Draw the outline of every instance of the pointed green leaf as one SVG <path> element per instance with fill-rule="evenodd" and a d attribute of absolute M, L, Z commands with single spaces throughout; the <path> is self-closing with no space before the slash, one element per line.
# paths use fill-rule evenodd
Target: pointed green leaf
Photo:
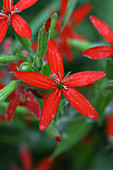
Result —
<path fill-rule="evenodd" d="M 60 154 L 66 151 L 71 148 L 71 147 L 82 139 L 91 129 L 92 125 L 88 123 L 87 123 L 83 120 L 81 121 L 77 121 L 70 124 L 65 132 L 65 137 L 66 138 L 62 139 L 62 142 L 58 144 L 54 152 L 51 157 L 52 159 L 56 157 Z"/>

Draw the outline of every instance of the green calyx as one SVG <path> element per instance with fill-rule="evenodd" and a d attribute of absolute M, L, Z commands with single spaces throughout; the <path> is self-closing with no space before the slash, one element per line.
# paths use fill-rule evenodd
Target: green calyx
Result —
<path fill-rule="evenodd" d="M 57 85 L 58 89 L 62 89 L 63 88 L 63 84 L 61 83 L 60 83 Z"/>

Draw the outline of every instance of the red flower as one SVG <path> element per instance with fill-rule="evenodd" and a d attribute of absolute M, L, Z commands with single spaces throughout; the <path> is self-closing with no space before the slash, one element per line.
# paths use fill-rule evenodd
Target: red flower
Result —
<path fill-rule="evenodd" d="M 31 30 L 27 22 L 22 18 L 18 15 L 16 14 L 19 13 L 25 9 L 28 8 L 38 1 L 39 0 L 31 0 L 33 1 L 27 0 L 21 0 L 18 2 L 13 6 L 13 0 L 3 0 L 3 7 L 4 13 L 0 13 L 0 43 L 2 42 L 6 34 L 8 27 L 9 23 L 11 22 L 12 25 L 16 33 L 23 37 L 27 38 L 31 38 L 32 36 Z"/>
<path fill-rule="evenodd" d="M 34 169 L 32 166 L 32 158 L 30 153 L 27 147 L 26 148 L 25 146 L 21 148 L 20 153 L 20 158 L 24 168 L 23 170 L 46 170 L 50 170 L 54 164 L 54 160 L 50 160 L 48 159 L 50 158 L 46 157 L 40 162 L 39 163 Z M 16 166 L 15 166 L 11 169 L 14 170 L 21 170 L 23 169 L 21 169 Z"/>
<path fill-rule="evenodd" d="M 47 127 L 54 118 L 56 114 L 61 96 L 63 94 L 74 108 L 84 115 L 90 118 L 96 119 L 98 118 L 98 114 L 97 113 L 91 105 L 86 98 L 77 91 L 73 89 L 73 87 L 82 86 L 84 86 L 93 83 L 102 78 L 105 76 L 105 73 L 101 71 L 86 71 L 69 75 L 71 76 L 67 75 L 64 79 L 64 71 L 62 57 L 58 49 L 54 40 L 49 40 L 48 47 L 48 51 L 47 58 L 48 56 L 48 61 L 51 71 L 51 78 L 48 77 L 40 73 L 34 72 L 27 72 L 17 71 L 13 74 L 24 82 L 32 86 L 40 88 L 54 90 L 45 103 L 45 104 L 42 110 L 40 123 L 39 127 L 41 131 L 47 128 Z"/>
<path fill-rule="evenodd" d="M 86 39 L 74 31 L 74 27 L 81 23 L 87 15 L 88 15 L 92 8 L 92 5 L 89 3 L 86 4 L 80 7 L 72 13 L 66 25 L 59 36 L 59 39 L 57 40 L 58 46 L 61 50 L 63 56 L 66 55 L 67 55 L 67 59 L 72 62 L 73 58 L 72 54 L 71 49 L 68 43 L 68 39 L 70 38 L 71 39 L 84 40 Z M 60 15 L 58 20 L 57 21 L 56 25 L 56 29 L 58 33 L 62 30 L 61 29 L 63 23 L 63 19 L 65 15 L 66 10 L 68 2 L 68 0 L 61 0 L 60 11 Z"/>
<path fill-rule="evenodd" d="M 7 108 L 6 113 L 8 122 L 11 122 L 12 118 L 14 115 L 16 108 L 19 104 L 22 105 L 23 105 L 23 102 L 21 102 L 22 98 L 25 97 L 24 106 L 26 106 L 30 111 L 31 112 L 39 119 L 40 115 L 40 107 L 36 99 L 35 100 L 34 91 L 33 93 L 31 88 L 26 88 L 26 87 L 22 85 L 18 85 L 18 89 L 14 92 L 16 93 L 13 93 L 13 97 Z M 17 71 L 17 68 L 15 68 L 19 66 L 19 63 L 20 65 L 23 61 L 24 60 L 19 60 L 17 64 L 15 63 L 10 63 L 9 66 L 11 71 Z M 16 79 L 18 78 L 13 77 Z"/>
<path fill-rule="evenodd" d="M 83 52 L 83 55 L 86 56 L 87 56 L 92 59 L 101 59 L 109 57 L 112 57 L 113 55 L 113 32 L 109 26 L 104 22 L 94 16 L 91 16 L 90 19 L 93 24 L 95 27 L 99 32 L 108 42 L 112 47 L 106 46 L 100 46 L 91 48 Z"/>

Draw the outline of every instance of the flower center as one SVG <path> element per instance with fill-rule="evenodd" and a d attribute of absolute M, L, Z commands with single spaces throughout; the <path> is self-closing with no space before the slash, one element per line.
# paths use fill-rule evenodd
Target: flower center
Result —
<path fill-rule="evenodd" d="M 59 83 L 58 85 L 57 83 L 57 88 L 60 89 L 64 88 L 63 87 L 63 83 Z"/>

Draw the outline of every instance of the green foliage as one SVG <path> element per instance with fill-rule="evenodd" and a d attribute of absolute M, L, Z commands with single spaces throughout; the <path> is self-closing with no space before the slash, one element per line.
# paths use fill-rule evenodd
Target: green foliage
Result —
<path fill-rule="evenodd" d="M 58 144 L 56 148 L 51 157 L 54 158 L 64 152 L 71 148 L 71 147 L 77 143 L 91 130 L 92 124 L 88 123 L 83 120 L 79 121 L 77 121 L 73 122 L 69 125 L 65 131 L 65 136 L 62 140 L 62 142 Z"/>

